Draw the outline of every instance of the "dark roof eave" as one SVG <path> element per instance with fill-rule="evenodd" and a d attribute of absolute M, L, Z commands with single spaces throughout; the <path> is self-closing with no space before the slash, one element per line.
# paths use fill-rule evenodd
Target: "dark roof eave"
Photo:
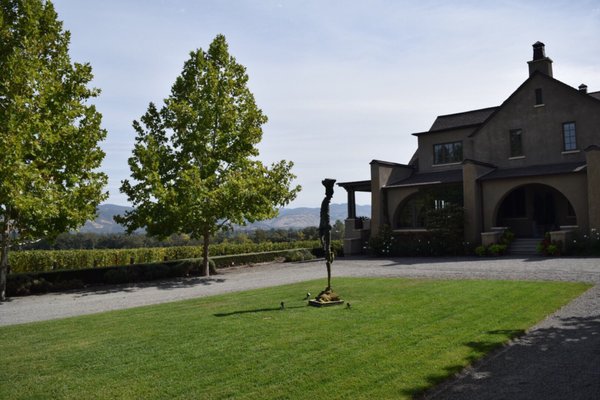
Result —
<path fill-rule="evenodd" d="M 476 160 L 467 158 L 463 160 L 462 164 L 469 164 L 469 163 L 473 164 L 487 167 L 492 168 L 497 168 L 497 166 L 493 164 Z"/>
<path fill-rule="evenodd" d="M 398 167 L 413 169 L 414 169 L 414 167 L 409 165 L 391 162 L 373 159 L 370 163 L 370 165 L 376 164 L 385 166 Z"/>
<path fill-rule="evenodd" d="M 416 173 L 404 179 L 390 183 L 383 188 L 411 187 L 443 184 L 453 184 L 462 182 L 462 169 L 456 169 L 440 172 L 436 172 Z"/>
<path fill-rule="evenodd" d="M 384 186 L 383 189 L 402 188 L 415 187 L 436 185 L 454 183 L 459 183 L 459 181 L 454 182 L 432 181 L 430 182 L 411 183 L 407 184 L 395 184 Z"/>
<path fill-rule="evenodd" d="M 411 135 L 415 136 L 419 137 L 418 136 L 426 134 L 440 133 L 454 130 L 458 129 L 475 128 L 479 127 L 482 123 L 478 123 L 476 124 L 470 124 L 458 126 L 447 128 L 436 130 L 413 133 Z"/>
<path fill-rule="evenodd" d="M 498 169 L 487 174 L 479 178 L 480 181 L 496 180 L 526 178 L 538 176 L 561 175 L 575 173 L 580 173 L 585 170 L 586 170 L 587 166 L 585 162 L 580 162 L 576 163 L 571 163 L 548 165 L 539 165 L 521 168 L 502 169 Z"/>
<path fill-rule="evenodd" d="M 371 180 L 364 180 L 360 181 L 340 182 L 337 185 L 347 190 L 350 190 L 366 192 L 371 192 Z"/>

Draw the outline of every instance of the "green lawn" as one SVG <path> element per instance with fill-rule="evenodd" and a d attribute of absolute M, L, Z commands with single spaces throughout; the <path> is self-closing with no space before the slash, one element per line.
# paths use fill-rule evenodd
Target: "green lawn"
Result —
<path fill-rule="evenodd" d="M 446 281 L 391 279 L 336 279 L 335 288 L 352 307 L 309 308 L 303 299 L 307 291 L 316 294 L 323 286 L 323 280 L 220 296 L 47 322 L 0 328 L 0 398 L 5 399 L 171 399 L 175 398 L 218 399 L 361 399 L 408 398 L 459 370 L 494 347 L 526 329 L 587 289 L 589 285 L 572 283 L 485 281 Z M 279 310 L 280 301 L 285 301 L 285 310 Z"/>

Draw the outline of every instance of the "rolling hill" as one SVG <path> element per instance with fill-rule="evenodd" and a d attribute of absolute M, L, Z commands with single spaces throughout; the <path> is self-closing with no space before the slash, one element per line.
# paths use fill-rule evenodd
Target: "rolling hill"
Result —
<path fill-rule="evenodd" d="M 298 208 L 281 208 L 278 217 L 269 220 L 261 221 L 237 229 L 244 230 L 263 229 L 267 230 L 272 229 L 299 229 L 311 226 L 318 226 L 319 222 L 320 208 L 315 208 L 302 207 Z M 132 208 L 130 207 L 108 204 L 99 205 L 97 218 L 93 221 L 87 221 L 80 231 L 81 232 L 104 234 L 119 233 L 123 233 L 125 229 L 114 221 L 113 217 L 124 213 Z M 330 218 L 332 223 L 338 219 L 343 221 L 347 215 L 347 204 L 330 204 Z M 370 216 L 371 211 L 371 207 L 367 205 L 357 205 L 357 215 Z"/>

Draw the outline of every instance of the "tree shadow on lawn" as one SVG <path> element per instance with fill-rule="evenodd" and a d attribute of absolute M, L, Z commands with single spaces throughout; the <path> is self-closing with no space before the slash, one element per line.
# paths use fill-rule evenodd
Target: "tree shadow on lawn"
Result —
<path fill-rule="evenodd" d="M 489 263 L 508 261 L 515 261 L 531 263 L 534 262 L 543 262 L 549 259 L 539 256 L 522 257 L 512 256 L 490 257 L 464 256 L 454 256 L 456 257 L 444 256 L 436 257 L 426 256 L 420 257 L 411 256 L 407 257 L 373 258 L 370 257 L 366 259 L 371 259 L 384 261 L 388 261 L 390 263 L 384 264 L 382 262 L 382 266 L 421 265 L 421 264 L 470 263 L 482 263 L 491 262 Z M 347 259 L 351 260 L 359 260 L 360 258 L 356 257 Z"/>
<path fill-rule="evenodd" d="M 552 400 L 567 399 L 578 400 L 597 398 L 600 391 L 600 314 L 589 317 L 571 317 L 558 319 L 559 326 L 537 329 L 528 333 L 518 330 L 494 331 L 485 332 L 490 335 L 502 335 L 506 339 L 514 339 L 509 345 L 499 344 L 494 340 L 464 343 L 474 352 L 464 361 L 472 365 L 464 369 L 458 365 L 445 368 L 445 373 L 427 376 L 428 385 L 404 390 L 403 394 L 419 399 L 539 399 Z M 479 358 L 488 352 L 485 358 Z"/>
<path fill-rule="evenodd" d="M 70 292 L 70 294 L 75 294 L 75 297 L 83 297 L 91 295 L 99 295 L 117 293 L 131 293 L 142 289 L 154 287 L 161 290 L 170 290 L 193 287 L 200 285 L 209 286 L 215 284 L 226 282 L 226 279 L 222 278 L 204 277 L 188 277 L 184 278 L 177 278 L 166 280 L 148 281 L 124 284 L 104 285 L 91 286 L 84 289 L 78 289 Z"/>
<path fill-rule="evenodd" d="M 306 305 L 302 306 L 285 306 L 284 310 L 280 307 L 272 308 L 248 309 L 249 310 L 241 310 L 224 313 L 216 313 L 212 315 L 219 317 L 224 317 L 242 314 L 256 313 L 267 312 L 272 312 L 276 311 L 281 312 L 290 309 L 304 308 L 308 306 Z"/>

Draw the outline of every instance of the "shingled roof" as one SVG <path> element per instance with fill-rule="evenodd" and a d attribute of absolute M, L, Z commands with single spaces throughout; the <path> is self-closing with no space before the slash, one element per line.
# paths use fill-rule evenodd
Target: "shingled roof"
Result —
<path fill-rule="evenodd" d="M 545 175 L 553 175 L 575 173 L 582 171 L 586 166 L 586 162 L 571 162 L 569 163 L 565 163 L 538 165 L 518 168 L 502 169 L 497 169 L 479 179 L 485 181 L 499 179 L 510 179 L 522 177 Z"/>
<path fill-rule="evenodd" d="M 493 107 L 448 115 L 438 116 L 429 130 L 430 132 L 457 128 L 478 125 L 482 123 L 495 111 L 500 107 Z"/>
<path fill-rule="evenodd" d="M 600 100 L 600 91 L 596 92 L 589 93 L 589 95 L 599 100 Z"/>
<path fill-rule="evenodd" d="M 425 132 L 415 133 L 412 135 L 417 135 L 454 129 L 468 127 L 474 127 L 480 125 L 488 119 L 499 107 L 492 107 L 453 114 L 451 114 L 438 116 L 429 130 Z"/>
<path fill-rule="evenodd" d="M 400 187 L 417 186 L 439 184 L 458 183 L 463 181 L 462 169 L 454 169 L 445 171 L 421 173 L 415 173 L 405 179 L 394 182 L 385 186 L 386 188 L 395 187 Z"/>

